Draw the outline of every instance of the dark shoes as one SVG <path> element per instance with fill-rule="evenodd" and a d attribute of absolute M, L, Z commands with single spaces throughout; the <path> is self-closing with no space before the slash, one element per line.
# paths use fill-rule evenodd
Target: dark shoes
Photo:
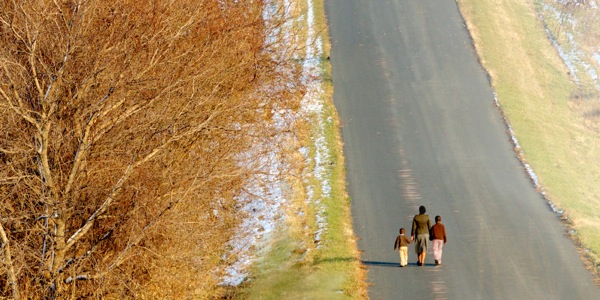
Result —
<path fill-rule="evenodd" d="M 435 265 L 438 266 L 436 265 L 441 265 L 441 261 L 439 260 L 435 260 Z M 417 261 L 417 266 L 424 266 L 424 263 L 418 262 Z"/>

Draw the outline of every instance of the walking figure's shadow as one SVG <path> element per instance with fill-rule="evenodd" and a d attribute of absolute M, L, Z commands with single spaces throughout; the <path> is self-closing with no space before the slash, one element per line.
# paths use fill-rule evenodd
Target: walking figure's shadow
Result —
<path fill-rule="evenodd" d="M 366 266 L 385 267 L 393 267 L 398 268 L 400 263 L 396 262 L 391 262 L 371 261 L 360 261 Z M 406 267 L 417 267 L 417 263 L 408 263 Z M 435 264 L 427 264 L 427 263 L 423 266 L 426 267 L 431 266 L 435 266 Z"/>

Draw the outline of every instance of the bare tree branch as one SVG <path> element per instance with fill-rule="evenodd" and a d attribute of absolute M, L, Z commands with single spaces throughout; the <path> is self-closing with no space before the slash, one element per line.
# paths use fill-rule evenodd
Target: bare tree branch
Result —
<path fill-rule="evenodd" d="M 12 295 L 14 299 L 20 299 L 20 295 L 16 276 L 11 253 L 9 240 L 7 236 L 3 226 L 0 221 L 0 238 L 2 242 L 3 254 L 4 258 L 2 261 L 6 267 L 8 271 L 8 283 L 11 287 L 12 291 Z"/>
<path fill-rule="evenodd" d="M 217 285 L 212 276 L 206 276 L 221 263 L 218 258 L 239 221 L 235 200 L 252 174 L 260 174 L 259 164 L 246 158 L 257 140 L 275 136 L 280 133 L 272 124 L 272 111 L 296 108 L 301 92 L 296 61 L 275 54 L 275 44 L 265 45 L 266 35 L 283 31 L 266 28 L 283 22 L 265 23 L 263 1 L 195 1 L 181 0 L 136 2 L 132 0 L 41 1 L 25 2 L 11 0 L 0 2 L 0 198 L 6 199 L 0 206 L 0 216 L 12 216 L 1 226 L 11 247 L 17 288 L 23 298 L 75 298 L 79 297 L 116 298 L 126 295 L 144 298 L 190 298 Z M 189 283 L 171 278 L 167 270 L 189 273 L 189 277 L 204 280 L 202 289 L 191 289 Z M 158 287 L 165 284 L 172 286 L 173 296 Z M 13 296 L 8 290 L 0 290 L 0 298 Z"/>

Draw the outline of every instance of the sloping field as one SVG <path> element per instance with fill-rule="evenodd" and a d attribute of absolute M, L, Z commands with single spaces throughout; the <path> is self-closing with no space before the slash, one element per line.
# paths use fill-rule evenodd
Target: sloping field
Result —
<path fill-rule="evenodd" d="M 490 77 L 501 108 L 514 132 L 520 147 L 516 149 L 524 163 L 530 166 L 535 173 L 531 173 L 534 182 L 569 229 L 555 234 L 567 234 L 580 244 L 582 257 L 589 269 L 597 274 L 600 261 L 600 187 L 597 183 L 600 173 L 600 135 L 598 131 L 598 99 L 582 99 L 582 95 L 594 95 L 594 74 L 585 68 L 585 64 L 571 64 L 579 60 L 565 61 L 575 53 L 584 53 L 573 49 L 573 44 L 560 48 L 559 42 L 569 41 L 568 36 L 573 36 L 550 17 L 549 12 L 555 10 L 541 4 L 536 11 L 533 1 L 500 0 L 496 1 L 460 0 L 458 2 L 483 65 Z M 542 11 L 546 22 L 542 22 L 538 11 Z M 571 14 L 572 17 L 583 16 L 580 9 L 580 14 Z M 583 54 L 582 58 L 592 59 Z"/>

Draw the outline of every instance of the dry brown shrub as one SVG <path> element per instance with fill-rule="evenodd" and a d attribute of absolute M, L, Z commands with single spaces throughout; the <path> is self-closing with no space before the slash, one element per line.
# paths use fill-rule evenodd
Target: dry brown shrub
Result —
<path fill-rule="evenodd" d="M 234 200 L 255 171 L 256 164 L 241 161 L 258 140 L 268 140 L 279 133 L 281 126 L 273 126 L 271 110 L 296 109 L 301 91 L 294 61 L 276 54 L 283 45 L 277 35 L 284 20 L 263 21 L 263 1 L 117 0 L 55 1 L 7 1 L 0 2 L 0 199 L 1 260 L 0 297 L 32 299 L 43 298 L 149 298 L 174 299 L 215 297 L 221 255 L 240 217 Z"/>

